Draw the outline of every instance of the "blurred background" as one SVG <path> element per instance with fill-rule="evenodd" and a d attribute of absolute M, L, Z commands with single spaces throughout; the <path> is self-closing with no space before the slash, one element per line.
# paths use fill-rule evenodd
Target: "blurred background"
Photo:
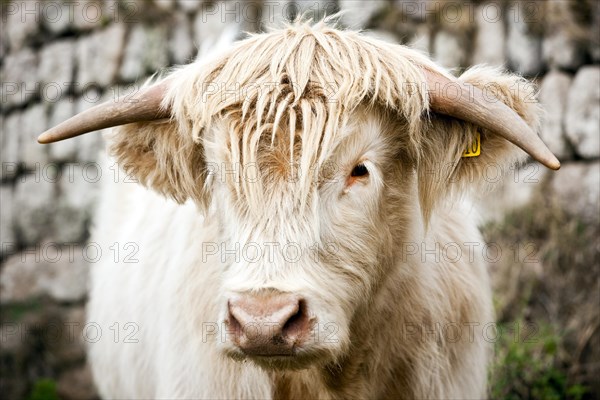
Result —
<path fill-rule="evenodd" d="M 546 110 L 540 135 L 562 162 L 562 170 L 551 173 L 533 162 L 506 172 L 490 171 L 489 180 L 500 186 L 493 194 L 481 193 L 485 222 L 481 225 L 487 241 L 502 250 L 489 257 L 498 322 L 494 341 L 496 356 L 490 375 L 491 398 L 600 398 L 600 202 L 600 3 L 595 0 L 563 1 L 460 1 L 398 0 L 280 1 L 113 0 L 1 1 L 0 49 L 1 98 L 0 271 L 0 392 L 5 399 L 90 399 L 97 398 L 85 360 L 85 344 L 96 335 L 84 320 L 88 272 L 98 249 L 86 242 L 101 174 L 115 174 L 118 169 L 100 170 L 96 162 L 103 145 L 101 135 L 89 135 L 50 146 L 37 145 L 35 139 L 40 132 L 99 102 L 132 94 L 153 72 L 191 61 L 203 45 L 213 43 L 224 30 L 233 30 L 240 37 L 303 14 L 316 18 L 342 11 L 341 26 L 364 29 L 370 34 L 420 49 L 458 74 L 474 63 L 497 65 L 530 78 L 539 87 L 539 98 Z"/>

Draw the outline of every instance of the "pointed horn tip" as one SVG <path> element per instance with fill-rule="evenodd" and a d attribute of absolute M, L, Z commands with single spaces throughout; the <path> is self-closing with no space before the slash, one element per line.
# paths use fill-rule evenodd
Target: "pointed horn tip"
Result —
<path fill-rule="evenodd" d="M 64 136 L 62 130 L 57 130 L 57 127 L 54 127 L 44 132 L 38 136 L 37 141 L 40 144 L 49 144 L 57 142 L 72 137 L 70 136 Z"/>
<path fill-rule="evenodd" d="M 546 164 L 548 168 L 549 168 L 555 171 L 559 170 L 561 168 L 561 164 L 557 159 L 553 159 L 555 160 L 552 160 Z"/>
<path fill-rule="evenodd" d="M 53 135 L 48 131 L 46 131 L 44 132 L 38 136 L 37 141 L 40 144 L 49 144 L 57 141 L 57 139 L 53 137 Z"/>
<path fill-rule="evenodd" d="M 37 141 L 40 144 L 47 144 L 51 143 L 51 140 L 47 137 L 46 133 L 43 133 L 38 136 Z"/>
<path fill-rule="evenodd" d="M 549 155 L 549 156 L 537 159 L 541 164 L 550 169 L 556 171 L 560 169 L 561 168 L 561 164 L 559 160 L 552 154 Z"/>

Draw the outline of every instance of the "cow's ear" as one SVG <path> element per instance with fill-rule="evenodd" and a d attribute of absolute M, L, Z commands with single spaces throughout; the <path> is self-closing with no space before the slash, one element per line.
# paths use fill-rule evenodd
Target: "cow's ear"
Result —
<path fill-rule="evenodd" d="M 206 177 L 206 172 L 203 149 L 201 144 L 194 140 L 190 134 L 185 134 L 180 131 L 181 126 L 173 120 L 162 120 L 151 122 L 139 122 L 121 126 L 114 129 L 108 137 L 110 154 L 115 158 L 119 166 L 145 186 L 154 190 L 181 203 L 190 198 L 203 207 L 208 204 L 208 194 L 205 187 Z"/>
<path fill-rule="evenodd" d="M 432 114 L 429 123 L 424 125 L 421 143 L 421 148 L 418 167 L 420 203 L 426 217 L 439 200 L 455 195 L 459 195 L 469 190 L 486 190 L 489 185 L 501 180 L 501 175 L 507 173 L 515 163 L 522 162 L 527 156 L 524 151 L 500 136 L 472 124 L 453 118 Z M 502 72 L 498 69 L 486 67 L 472 67 L 458 79 L 478 87 L 483 90 L 487 98 L 501 101 L 511 108 L 531 127 L 534 132 L 538 132 L 541 110 L 536 99 L 536 91 L 534 85 L 519 76 Z M 473 156 L 477 141 L 480 136 L 480 148 L 479 155 Z M 465 154 L 469 149 L 471 154 Z"/>

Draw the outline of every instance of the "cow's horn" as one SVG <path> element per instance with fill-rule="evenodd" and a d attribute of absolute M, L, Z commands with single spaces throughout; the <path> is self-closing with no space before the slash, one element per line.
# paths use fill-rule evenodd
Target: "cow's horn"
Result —
<path fill-rule="evenodd" d="M 470 122 L 501 136 L 521 148 L 535 159 L 550 169 L 556 170 L 560 169 L 560 163 L 534 131 L 520 118 L 518 114 L 500 100 L 484 95 L 482 90 L 470 84 L 450 79 L 437 72 L 424 68 L 428 87 L 430 107 L 432 111 L 464 120 Z"/>
<path fill-rule="evenodd" d="M 167 80 L 162 82 L 143 89 L 133 96 L 122 98 L 116 101 L 109 101 L 95 106 L 76 115 L 41 134 L 38 138 L 39 143 L 45 144 L 75 137 L 93 131 L 140 121 L 149 121 L 167 118 L 171 115 L 170 110 L 160 106 L 168 87 Z"/>

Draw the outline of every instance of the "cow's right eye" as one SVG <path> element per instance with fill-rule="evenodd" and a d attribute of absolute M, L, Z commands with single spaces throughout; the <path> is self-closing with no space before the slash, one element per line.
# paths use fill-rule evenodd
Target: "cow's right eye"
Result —
<path fill-rule="evenodd" d="M 362 163 L 360 163 L 355 166 L 351 172 L 351 177 L 362 177 L 366 176 L 370 173 L 369 172 L 366 166 Z"/>

